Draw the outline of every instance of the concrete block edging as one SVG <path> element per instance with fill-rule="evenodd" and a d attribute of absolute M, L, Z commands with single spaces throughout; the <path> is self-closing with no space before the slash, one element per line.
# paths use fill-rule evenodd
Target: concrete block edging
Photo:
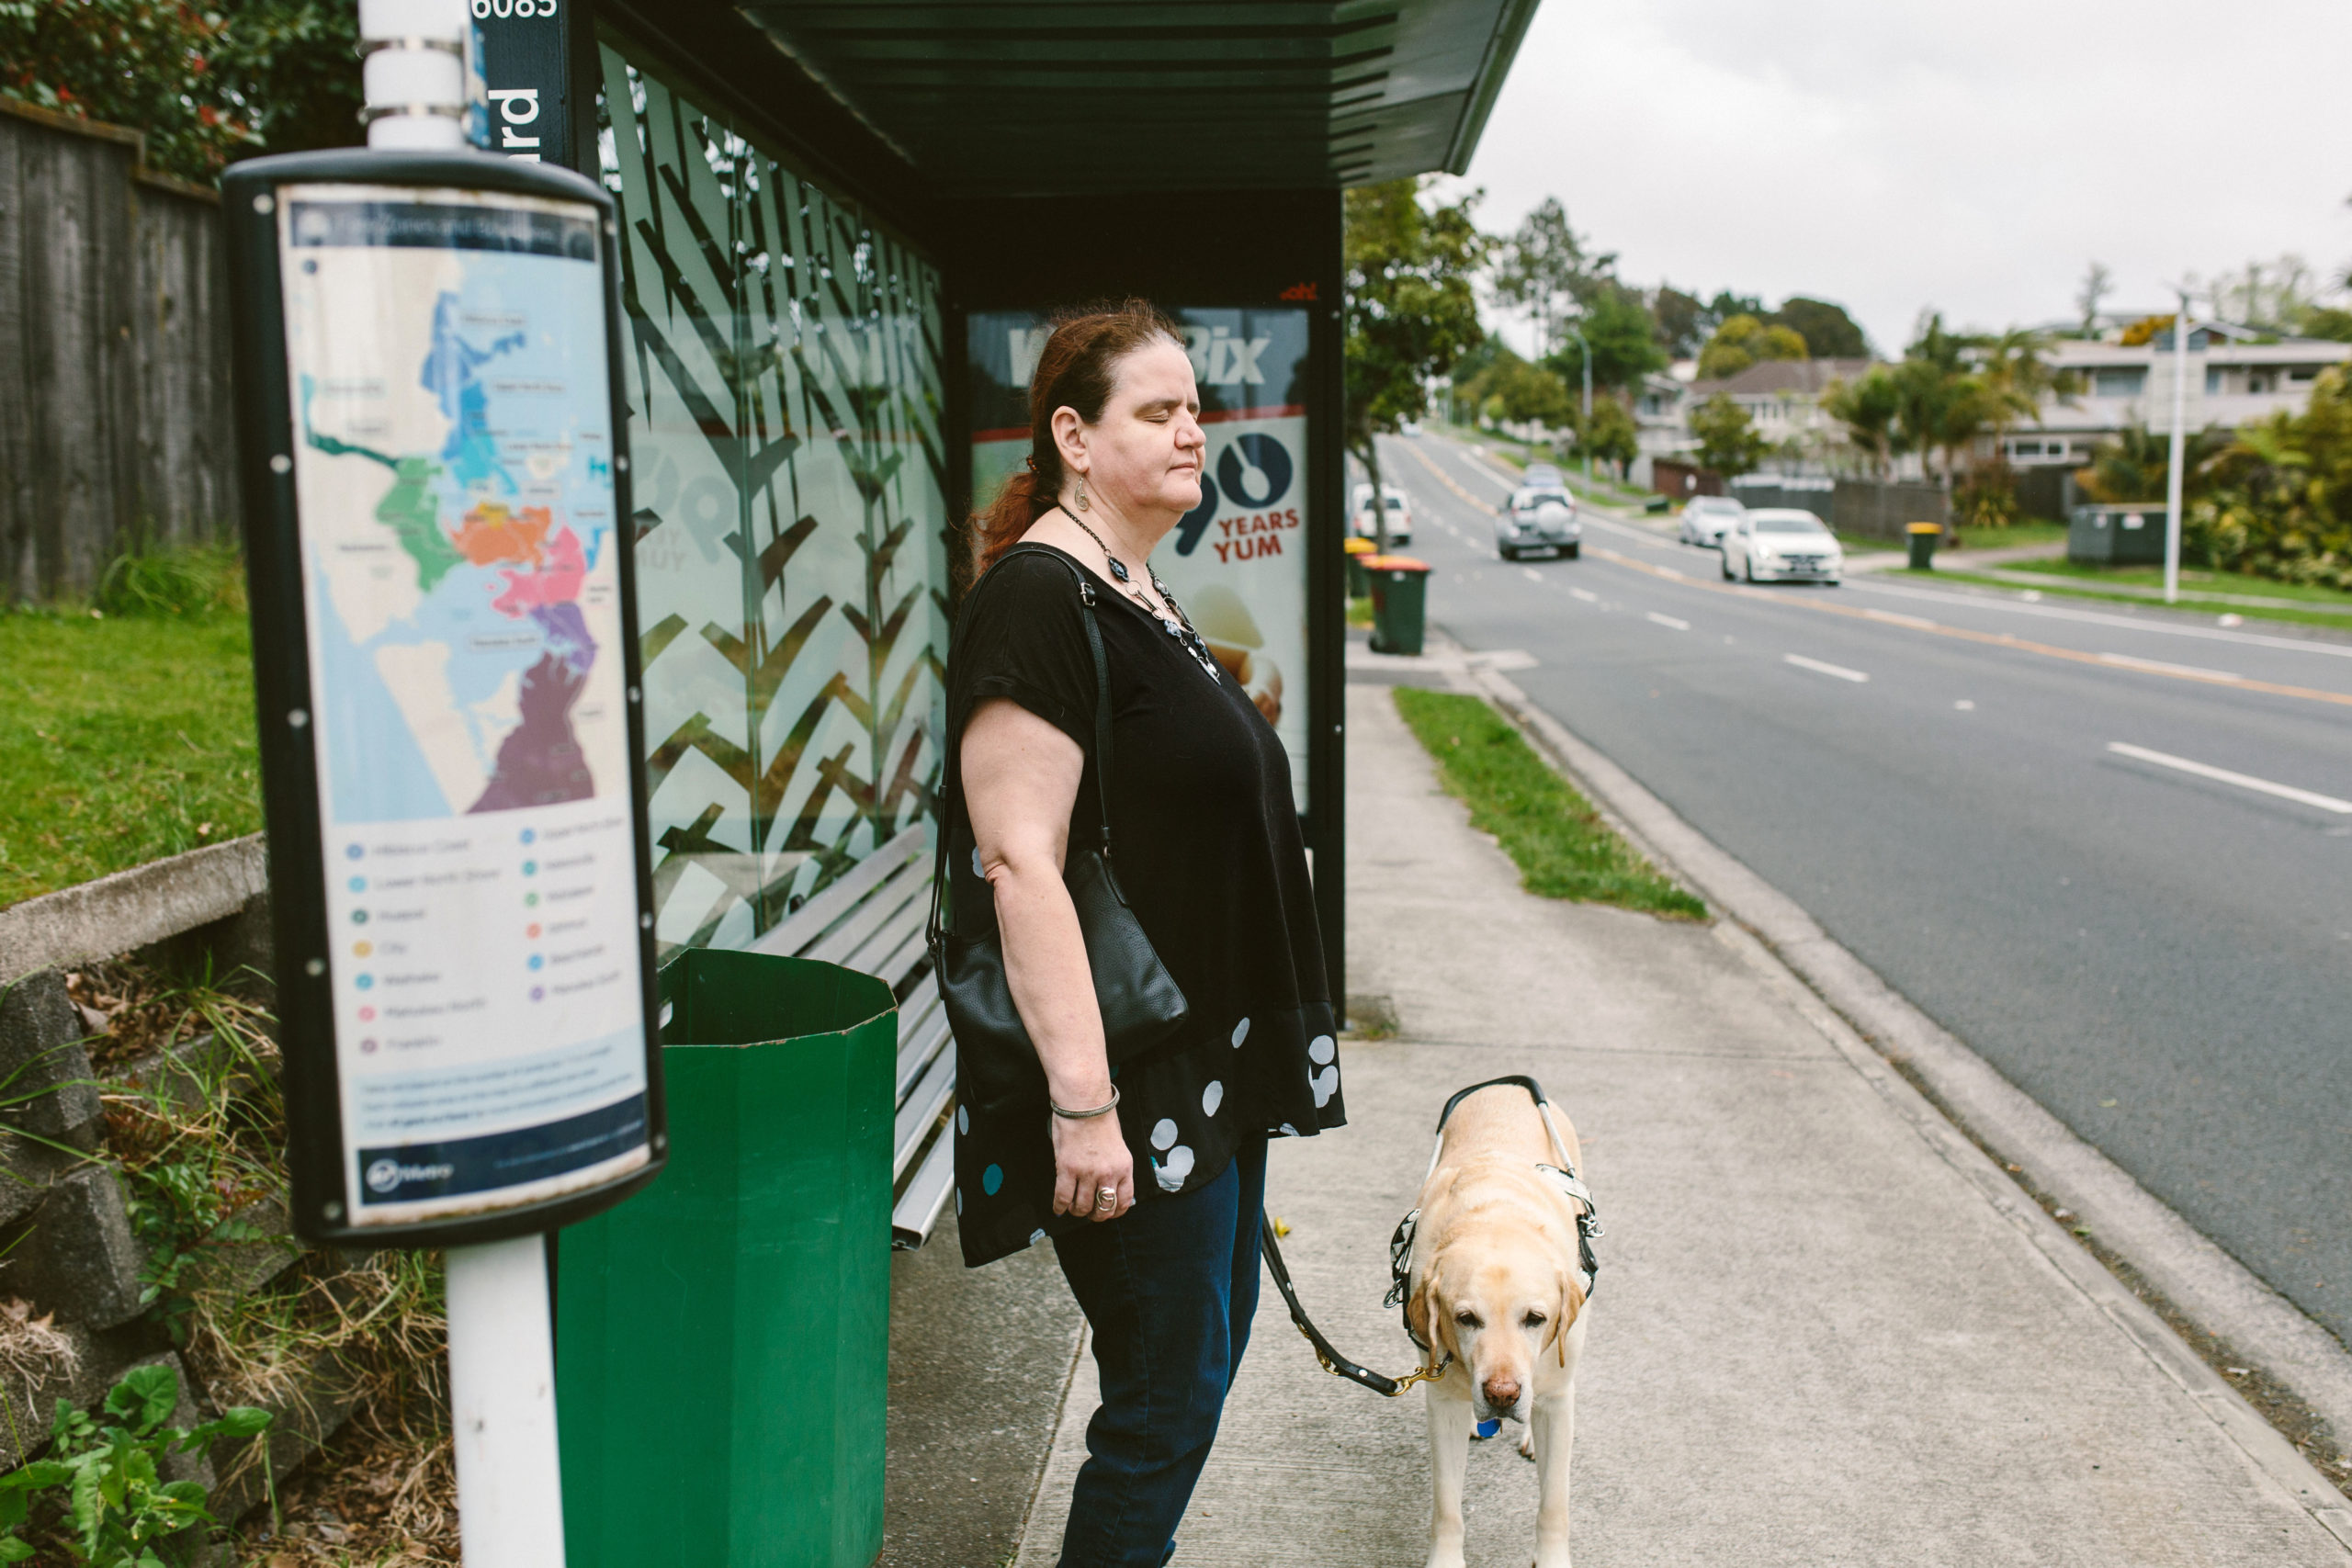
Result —
<path fill-rule="evenodd" d="M 267 862 L 264 836 L 255 834 L 130 868 L 0 909 L 0 987 L 42 969 L 103 960 L 174 937 L 240 912 L 246 900 L 267 888 Z"/>
<path fill-rule="evenodd" d="M 1716 933 L 1813 1023 L 1886 1101 L 2056 1269 L 2222 1427 L 2248 1459 L 2352 1551 L 2352 1504 L 2273 1426 L 2012 1179 L 1985 1150 L 1889 1064 L 1899 1061 L 1917 1074 L 1983 1143 L 2018 1163 L 2191 1319 L 2259 1360 L 2327 1421 L 2339 1441 L 2352 1440 L 2352 1355 L 2335 1339 L 1884 982 L 1787 897 L 1699 832 L 1628 773 L 1540 709 L 1505 675 L 1436 632 L 1431 642 L 1459 660 L 1459 687 L 1491 699 L 1638 850 L 1706 898 L 1724 916 Z"/>

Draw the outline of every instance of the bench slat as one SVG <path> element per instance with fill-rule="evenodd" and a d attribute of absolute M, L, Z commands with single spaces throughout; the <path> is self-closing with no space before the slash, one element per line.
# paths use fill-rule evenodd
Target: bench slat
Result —
<path fill-rule="evenodd" d="M 954 1186 L 953 1132 L 942 1131 L 894 1208 L 892 1218 L 892 1247 L 910 1251 L 922 1246 L 936 1224 Z"/>
<path fill-rule="evenodd" d="M 929 830 L 920 820 L 866 857 L 846 875 L 809 899 L 807 904 L 750 943 L 750 951 L 795 956 L 820 936 L 842 915 L 910 859 L 920 858 Z"/>
<path fill-rule="evenodd" d="M 909 862 L 874 889 L 856 909 L 843 916 L 823 937 L 802 949 L 800 956 L 819 961 L 843 964 L 878 927 L 912 908 L 919 919 L 927 909 L 928 876 L 922 875 L 917 863 Z"/>
<path fill-rule="evenodd" d="M 903 1173 L 920 1146 L 922 1132 L 936 1119 L 954 1094 L 956 1084 L 956 1052 L 952 1042 L 938 1055 L 899 1112 L 894 1132 L 894 1182 Z"/>
<path fill-rule="evenodd" d="M 949 1037 L 948 1022 L 943 1012 L 929 1021 L 918 1032 L 910 1035 L 903 1033 L 897 1061 L 897 1098 L 901 1104 L 912 1094 L 914 1088 Z"/>
<path fill-rule="evenodd" d="M 893 984 L 913 965 L 911 945 L 922 940 L 927 925 L 929 876 L 913 879 L 910 896 L 884 917 L 852 950 L 834 962 L 888 979 Z M 894 882 L 876 891 L 868 907 L 896 897 L 901 884 Z"/>

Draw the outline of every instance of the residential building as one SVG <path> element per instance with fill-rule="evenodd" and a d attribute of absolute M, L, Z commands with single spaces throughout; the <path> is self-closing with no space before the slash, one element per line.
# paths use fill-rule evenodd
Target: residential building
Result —
<path fill-rule="evenodd" d="M 2084 465 L 2098 443 L 2131 426 L 2170 429 L 2176 364 L 2172 333 L 2167 329 L 2144 344 L 2062 339 L 2052 343 L 2045 356 L 2052 367 L 2076 373 L 2083 386 L 2071 399 L 2045 398 L 2037 422 L 2018 427 L 2003 438 L 2004 454 L 2014 466 Z M 2188 430 L 2243 428 L 2278 412 L 2303 408 L 2320 373 L 2330 366 L 2352 362 L 2352 344 L 2278 336 L 2229 323 L 2196 323 L 2188 334 L 2188 373 L 2184 412 Z"/>

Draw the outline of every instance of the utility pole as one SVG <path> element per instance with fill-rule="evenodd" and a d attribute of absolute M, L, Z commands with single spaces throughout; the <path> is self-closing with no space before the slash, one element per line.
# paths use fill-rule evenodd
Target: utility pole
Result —
<path fill-rule="evenodd" d="M 2188 373 L 2189 298 L 2186 290 L 2176 289 L 2179 304 L 2174 326 L 2175 372 L 2167 485 L 2165 557 L 2164 577 L 2164 599 L 2166 604 L 2177 603 L 2182 527 L 2186 432 L 2186 396 Z"/>
<path fill-rule="evenodd" d="M 1583 426 L 1579 435 L 1579 446 L 1583 448 L 1585 473 L 1589 491 L 1594 481 L 1590 441 L 1590 424 L 1592 410 L 1592 387 L 1589 343 L 1574 322 L 1562 322 L 1560 330 L 1574 337 L 1579 345 L 1582 378 L 1582 398 L 1581 404 Z"/>

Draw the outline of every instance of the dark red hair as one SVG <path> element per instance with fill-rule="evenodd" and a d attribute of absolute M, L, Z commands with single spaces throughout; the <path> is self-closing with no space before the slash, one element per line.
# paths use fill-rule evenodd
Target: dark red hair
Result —
<path fill-rule="evenodd" d="M 1007 480 L 991 504 L 975 520 L 977 571 L 983 571 L 1057 503 L 1067 478 L 1050 424 L 1056 410 L 1069 406 L 1089 424 L 1100 420 L 1116 384 L 1119 365 L 1125 357 L 1162 339 L 1183 348 L 1182 333 L 1170 318 L 1145 299 L 1131 299 L 1114 306 L 1096 306 L 1057 316 L 1029 384 L 1032 449 L 1026 464 Z"/>

